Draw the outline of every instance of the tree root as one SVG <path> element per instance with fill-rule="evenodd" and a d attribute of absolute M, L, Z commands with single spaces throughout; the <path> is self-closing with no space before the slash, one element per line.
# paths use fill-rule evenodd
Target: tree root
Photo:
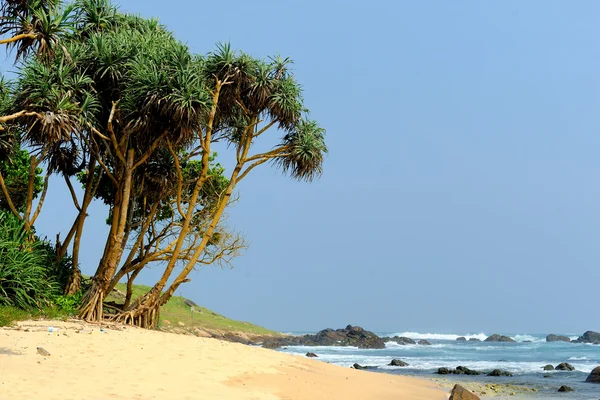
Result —
<path fill-rule="evenodd" d="M 157 303 L 156 305 L 146 306 L 139 305 L 139 306 L 129 311 L 119 313 L 109 318 L 110 321 L 139 327 L 149 329 L 157 327 L 159 319 L 160 309 Z"/>
<path fill-rule="evenodd" d="M 99 322 L 103 320 L 103 307 L 104 295 L 103 291 L 97 288 L 96 284 L 94 283 L 83 299 L 79 314 L 79 318 L 89 322 Z"/>

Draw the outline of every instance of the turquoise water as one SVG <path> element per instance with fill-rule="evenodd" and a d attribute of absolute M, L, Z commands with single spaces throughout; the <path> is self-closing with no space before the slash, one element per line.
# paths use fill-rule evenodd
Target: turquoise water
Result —
<path fill-rule="evenodd" d="M 461 336 L 484 339 L 488 336 L 484 334 L 457 335 L 445 334 L 423 334 L 411 332 L 393 333 L 376 333 L 380 336 L 405 336 L 414 339 L 428 339 L 432 346 L 412 345 L 404 346 L 388 342 L 386 349 L 361 349 L 349 347 L 314 347 L 292 346 L 280 351 L 301 355 L 309 351 L 316 353 L 320 360 L 347 367 L 355 363 L 376 367 L 373 371 L 385 373 L 430 377 L 442 377 L 458 382 L 462 380 L 488 382 L 519 384 L 540 389 L 533 397 L 537 399 L 600 399 L 600 384 L 585 383 L 585 380 L 592 369 L 600 365 L 600 345 L 558 342 L 548 343 L 545 340 L 546 335 L 510 335 L 518 343 L 460 342 L 455 341 L 456 337 Z M 497 368 L 512 372 L 514 377 L 461 376 L 457 375 L 437 375 L 433 373 L 440 367 L 455 368 L 460 365 L 479 371 L 489 371 Z M 575 367 L 577 371 L 543 371 L 542 367 L 547 364 L 555 365 L 566 361 Z M 393 367 L 387 366 L 394 357 L 409 363 L 410 367 Z M 556 393 L 560 385 L 567 385 L 576 390 L 571 393 Z M 578 335 L 566 335 L 574 338 Z"/>

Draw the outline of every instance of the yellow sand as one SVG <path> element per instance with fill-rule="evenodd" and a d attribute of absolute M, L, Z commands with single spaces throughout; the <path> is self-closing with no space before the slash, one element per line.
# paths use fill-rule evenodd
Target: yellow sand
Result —
<path fill-rule="evenodd" d="M 156 399 L 258 399 L 271 400 L 280 399 L 333 400 L 337 399 L 418 400 L 425 399 L 438 400 L 447 399 L 447 394 L 433 387 L 430 381 L 384 374 L 353 370 L 297 356 L 293 356 L 265 349 L 211 339 L 115 326 L 103 326 L 104 333 L 100 331 L 101 326 L 72 322 L 27 321 L 19 323 L 21 329 L 0 328 L 0 400 L 41 399 L 45 400 Z M 52 355 L 47 357 L 38 354 L 36 347 L 42 347 Z M 47 332 L 50 324 L 59 332 Z"/>

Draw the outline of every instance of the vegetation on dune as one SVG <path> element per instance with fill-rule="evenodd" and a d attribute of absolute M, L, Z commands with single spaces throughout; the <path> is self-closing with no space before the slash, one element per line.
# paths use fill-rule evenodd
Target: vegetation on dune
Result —
<path fill-rule="evenodd" d="M 144 327 L 156 327 L 161 307 L 167 312 L 170 299 L 198 263 L 227 265 L 247 246 L 242 237 L 225 225 L 226 208 L 234 201 L 236 185 L 262 164 L 270 163 L 297 180 L 311 181 L 320 175 L 325 154 L 324 130 L 307 115 L 301 88 L 290 69 L 291 59 L 276 56 L 261 60 L 222 44 L 206 55 L 194 54 L 157 20 L 121 13 L 109 0 L 80 0 L 67 4 L 57 0 L 4 0 L 1 7 L 0 32 L 5 38 L 0 41 L 14 51 L 18 70 L 15 82 L 0 79 L 0 205 L 22 224 L 24 234 L 32 240 L 35 221 L 42 210 L 50 174 L 63 178 L 77 213 L 67 234 L 55 242 L 54 260 L 70 259 L 70 265 L 56 270 L 60 290 L 70 299 L 82 297 L 78 316 L 89 321 L 108 319 Z M 110 230 L 105 240 L 104 251 L 89 286 L 82 286 L 79 254 L 88 209 L 93 200 L 107 204 Z M 155 284 L 140 294 L 133 283 L 143 269 L 151 266 L 161 268 L 162 274 Z M 230 172 L 222 167 L 212 147 L 216 142 L 227 143 L 233 166 Z M 124 298 L 116 300 L 106 297 L 124 280 Z M 271 146 L 269 151 L 254 150 Z"/>
<path fill-rule="evenodd" d="M 197 334 L 199 329 L 208 333 L 225 333 L 232 332 L 250 335 L 263 335 L 276 336 L 281 335 L 277 332 L 272 331 L 248 322 L 233 320 L 212 311 L 204 307 L 198 306 L 181 296 L 174 296 L 162 307 L 158 327 L 163 330 L 184 333 Z M 65 320 L 74 317 L 77 313 L 77 308 L 80 299 L 76 296 L 58 296 L 53 298 L 52 304 L 40 307 L 23 309 L 19 307 L 4 305 L 0 305 L 0 326 L 9 326 L 17 321 L 40 318 Z M 123 301 L 127 284 L 119 283 L 107 298 L 107 302 L 117 301 Z M 147 286 L 134 284 L 132 288 L 133 299 L 143 296 L 151 288 Z"/>

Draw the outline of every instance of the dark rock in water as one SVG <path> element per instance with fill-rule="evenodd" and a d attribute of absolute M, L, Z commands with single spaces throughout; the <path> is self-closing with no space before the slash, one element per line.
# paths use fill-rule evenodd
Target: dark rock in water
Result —
<path fill-rule="evenodd" d="M 571 364 L 567 363 L 561 363 L 555 367 L 555 370 L 568 371 L 574 371 L 575 369 Z"/>
<path fill-rule="evenodd" d="M 507 336 L 497 334 L 493 334 L 484 340 L 486 342 L 514 342 L 516 341 Z"/>
<path fill-rule="evenodd" d="M 581 343 L 591 343 L 600 342 L 600 333 L 592 331 L 586 331 L 584 334 L 577 339 L 572 342 Z"/>
<path fill-rule="evenodd" d="M 474 342 L 480 342 L 481 340 L 477 338 L 470 338 L 469 341 Z"/>
<path fill-rule="evenodd" d="M 499 369 L 494 369 L 494 370 L 487 374 L 487 376 L 494 376 L 498 377 L 501 376 L 505 376 L 512 377 L 513 375 L 513 374 L 507 371 L 503 371 Z"/>
<path fill-rule="evenodd" d="M 394 359 L 387 365 L 391 366 L 395 366 L 402 367 L 409 366 L 409 364 L 401 360 L 397 359 Z"/>
<path fill-rule="evenodd" d="M 549 364 L 542 367 L 544 371 L 551 371 L 555 369 L 551 364 Z"/>
<path fill-rule="evenodd" d="M 389 337 L 383 338 L 384 342 L 394 342 L 400 345 L 404 345 L 415 344 L 417 343 L 412 339 L 407 337 L 393 336 L 395 337 Z"/>
<path fill-rule="evenodd" d="M 550 374 L 545 374 L 544 373 L 543 378 L 550 378 L 553 376 Z"/>
<path fill-rule="evenodd" d="M 466 341 L 468 340 L 464 337 L 459 337 L 455 340 L 458 341 Z"/>
<path fill-rule="evenodd" d="M 281 347 L 285 344 L 283 344 L 277 339 L 273 340 L 266 340 L 262 343 L 262 347 L 265 348 L 272 349 L 276 349 Z M 291 346 L 291 343 L 286 343 L 286 345 L 290 344 Z"/>
<path fill-rule="evenodd" d="M 522 341 L 522 343 L 532 343 L 532 341 L 530 340 L 526 340 Z"/>
<path fill-rule="evenodd" d="M 586 382 L 596 383 L 600 383 L 600 365 L 592 370 L 589 376 L 587 377 Z"/>
<path fill-rule="evenodd" d="M 318 357 L 315 353 L 311 352 L 307 352 L 306 355 L 306 357 L 313 358 Z"/>
<path fill-rule="evenodd" d="M 570 342 L 571 340 L 569 337 L 561 335 L 560 335 L 551 334 L 546 337 L 546 341 L 549 342 L 555 342 L 559 341 L 566 342 Z"/>
<path fill-rule="evenodd" d="M 451 393 L 449 400 L 480 400 L 480 398 L 460 385 L 456 384 L 455 385 L 452 390 Z"/>
<path fill-rule="evenodd" d="M 473 370 L 463 366 L 458 366 L 456 369 L 457 373 L 456 371 L 457 374 L 474 375 L 480 375 L 480 372 Z"/>
<path fill-rule="evenodd" d="M 375 368 L 377 367 L 371 366 L 364 366 L 357 363 L 354 363 L 352 367 L 353 368 L 358 370 L 371 369 Z"/>
<path fill-rule="evenodd" d="M 428 341 L 424 339 L 422 339 L 417 342 L 420 345 L 430 345 L 432 344 Z"/>
<path fill-rule="evenodd" d="M 558 390 L 558 392 L 570 392 L 574 391 L 571 387 L 565 385 L 561 386 Z"/>
<path fill-rule="evenodd" d="M 384 341 L 375 334 L 360 327 L 348 325 L 345 329 L 326 329 L 321 331 L 314 335 L 293 336 L 289 336 L 281 338 L 271 338 L 263 342 L 263 347 L 270 348 L 278 348 L 284 346 L 291 346 L 295 345 L 308 346 L 354 346 L 359 348 L 374 349 L 381 349 L 386 347 Z"/>
<path fill-rule="evenodd" d="M 473 370 L 463 366 L 459 366 L 455 369 L 450 369 L 443 367 L 438 368 L 436 374 L 440 374 L 443 375 L 447 374 L 466 375 L 480 375 L 480 372 Z"/>

